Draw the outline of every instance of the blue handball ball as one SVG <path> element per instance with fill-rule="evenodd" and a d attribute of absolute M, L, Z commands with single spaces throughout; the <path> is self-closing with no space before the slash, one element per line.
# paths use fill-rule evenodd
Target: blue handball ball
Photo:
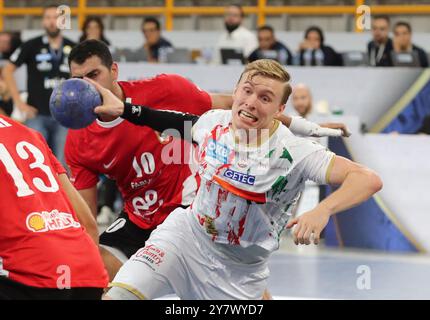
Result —
<path fill-rule="evenodd" d="M 86 127 L 92 123 L 96 119 L 96 115 L 93 111 L 95 107 L 102 104 L 101 96 L 95 87 L 85 80 L 77 78 L 73 78 L 61 82 L 52 92 L 49 105 L 52 116 L 63 126 L 72 129 L 78 129 Z"/>

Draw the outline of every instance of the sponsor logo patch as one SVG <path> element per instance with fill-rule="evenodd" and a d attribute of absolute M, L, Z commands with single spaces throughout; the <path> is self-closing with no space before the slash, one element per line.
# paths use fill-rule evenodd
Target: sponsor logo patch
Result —
<path fill-rule="evenodd" d="M 28 229 L 33 232 L 45 232 L 50 231 L 61 230 L 69 228 L 79 228 L 81 227 L 80 223 L 76 221 L 70 213 L 60 212 L 56 209 L 50 212 L 45 211 L 39 212 L 33 212 L 28 215 L 26 220 L 26 224 Z"/>
<path fill-rule="evenodd" d="M 35 60 L 38 62 L 46 61 L 50 61 L 52 57 L 51 58 L 51 54 L 47 53 L 40 53 L 35 56 Z"/>
<path fill-rule="evenodd" d="M 207 155 L 225 164 L 229 163 L 228 162 L 228 158 L 230 153 L 230 149 L 225 145 L 218 142 L 213 139 L 208 140 L 207 151 Z"/>
<path fill-rule="evenodd" d="M 130 185 L 133 190 L 136 189 L 143 187 L 147 185 L 149 185 L 152 180 L 153 179 L 146 179 L 141 181 L 135 182 L 131 182 L 131 184 Z"/>
<path fill-rule="evenodd" d="M 230 169 L 226 169 L 223 175 L 228 178 L 237 182 L 249 185 L 254 185 L 255 181 L 255 176 L 242 173 Z"/>
<path fill-rule="evenodd" d="M 134 259 L 144 263 L 151 267 L 154 271 L 156 266 L 157 268 L 162 263 L 164 259 L 165 253 L 164 251 L 151 244 L 150 244 L 141 249 L 136 252 Z"/>

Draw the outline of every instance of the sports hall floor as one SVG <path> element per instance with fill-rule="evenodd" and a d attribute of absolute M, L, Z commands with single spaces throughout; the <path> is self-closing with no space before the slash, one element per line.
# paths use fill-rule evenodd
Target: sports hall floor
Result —
<path fill-rule="evenodd" d="M 271 276 L 269 280 L 269 289 L 275 299 L 403 299 L 430 299 L 430 256 L 424 256 L 420 254 L 400 254 L 340 249 L 317 249 L 309 246 L 300 248 L 284 248 L 273 255 L 270 261 Z M 366 287 L 363 281 L 370 279 Z"/>
<path fill-rule="evenodd" d="M 268 288 L 274 299 L 288 300 L 305 299 L 345 299 L 349 300 L 378 299 L 399 299 L 403 300 L 414 299 L 430 299 L 430 255 L 407 253 L 409 254 L 385 253 L 379 251 L 332 248 L 325 247 L 323 242 L 319 245 L 295 246 L 290 235 L 284 233 L 280 249 L 272 255 L 269 264 L 271 275 L 268 282 Z M 179 299 L 175 296 L 169 295 L 159 299 Z M 105 229 L 100 228 L 100 232 Z"/>

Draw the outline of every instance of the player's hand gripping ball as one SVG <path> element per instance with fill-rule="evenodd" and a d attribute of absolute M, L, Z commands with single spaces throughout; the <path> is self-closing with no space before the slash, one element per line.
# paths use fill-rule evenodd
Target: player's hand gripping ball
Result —
<path fill-rule="evenodd" d="M 68 128 L 74 129 L 78 129 L 86 127 L 92 123 L 97 117 L 93 111 L 96 106 L 102 105 L 102 100 L 100 94 L 92 84 L 82 79 L 77 78 L 73 78 L 61 82 L 53 91 L 50 98 L 50 110 L 53 117 L 62 125 Z"/>

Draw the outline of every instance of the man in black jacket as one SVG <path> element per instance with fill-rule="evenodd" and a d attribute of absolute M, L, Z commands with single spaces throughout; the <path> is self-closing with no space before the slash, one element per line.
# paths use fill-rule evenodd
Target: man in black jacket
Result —
<path fill-rule="evenodd" d="M 417 46 L 412 43 L 412 30 L 410 24 L 403 21 L 401 21 L 396 23 L 393 29 L 394 37 L 393 44 L 393 48 L 395 53 L 411 53 L 415 52 L 418 58 L 419 66 L 425 68 L 427 68 L 429 65 L 426 52 L 421 48 Z"/>
<path fill-rule="evenodd" d="M 373 40 L 368 43 L 367 47 L 369 59 L 369 64 L 372 66 L 393 66 L 391 55 L 391 51 L 393 50 L 393 46 L 392 41 L 389 37 L 390 21 L 388 16 L 375 16 L 372 20 L 372 28 Z"/>
<path fill-rule="evenodd" d="M 324 44 L 324 35 L 322 29 L 316 26 L 310 26 L 305 32 L 305 39 L 300 45 L 299 49 L 299 53 L 300 65 L 309 66 L 343 66 L 343 61 L 342 56 L 338 53 L 331 47 Z"/>
<path fill-rule="evenodd" d="M 58 158 L 63 162 L 63 152 L 65 137 L 68 130 L 63 127 L 54 119 L 51 116 L 49 108 L 49 101 L 53 88 L 57 86 L 61 81 L 69 78 L 68 56 L 75 43 L 63 36 L 57 24 L 58 14 L 56 5 L 50 5 L 44 8 L 42 18 L 42 25 L 45 30 L 45 34 L 29 40 L 16 49 L 9 59 L 3 70 L 3 76 L 7 87 L 10 91 L 14 104 L 21 112 L 25 114 L 27 126 L 40 132 L 48 142 L 50 147 Z M 27 101 L 23 101 L 18 89 L 14 73 L 16 69 L 24 64 L 27 66 L 27 85 L 28 97 Z"/>
<path fill-rule="evenodd" d="M 142 31 L 144 35 L 145 39 L 145 44 L 143 45 L 143 49 L 146 55 L 146 60 L 150 62 L 167 62 L 163 61 L 165 57 L 166 49 L 174 47 L 168 40 L 167 40 L 161 36 L 161 27 L 160 23 L 157 19 L 152 17 L 147 17 L 149 18 L 145 18 L 142 24 Z"/>
<path fill-rule="evenodd" d="M 274 33 L 274 29 L 268 25 L 263 26 L 259 27 L 257 32 L 259 47 L 252 52 L 248 58 L 248 62 L 252 62 L 256 60 L 265 58 L 272 59 L 277 61 L 283 65 L 292 65 L 292 55 L 289 49 L 283 44 L 277 40 Z"/>

